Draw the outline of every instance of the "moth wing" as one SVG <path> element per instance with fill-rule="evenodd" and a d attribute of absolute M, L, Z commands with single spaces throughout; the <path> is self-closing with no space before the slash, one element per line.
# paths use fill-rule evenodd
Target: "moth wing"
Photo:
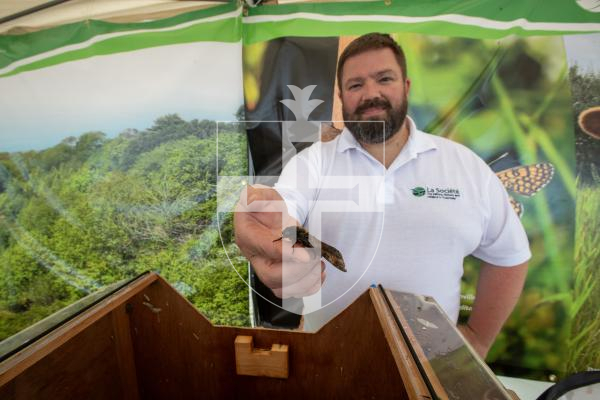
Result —
<path fill-rule="evenodd" d="M 523 214 L 524 210 L 524 208 L 523 204 L 519 202 L 511 196 L 509 196 L 509 200 L 512 207 L 514 211 L 515 211 L 519 218 L 521 218 Z"/>
<path fill-rule="evenodd" d="M 554 168 L 552 164 L 545 162 L 523 166 L 519 166 L 500 171 L 496 174 L 507 190 L 513 191 L 518 194 L 530 197 L 538 192 L 550 182 L 554 174 Z"/>
<path fill-rule="evenodd" d="M 342 255 L 340 251 L 333 247 L 325 243 L 321 242 L 321 253 L 324 258 L 328 261 L 335 267 L 341 271 L 346 273 L 345 263 Z"/>

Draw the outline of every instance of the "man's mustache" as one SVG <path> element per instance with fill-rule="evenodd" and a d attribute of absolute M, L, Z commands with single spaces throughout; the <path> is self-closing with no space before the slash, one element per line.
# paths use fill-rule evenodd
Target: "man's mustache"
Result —
<path fill-rule="evenodd" d="M 381 108 L 387 111 L 391 109 L 391 104 L 386 100 L 382 98 L 371 99 L 367 100 L 358 106 L 355 111 L 355 114 L 362 114 L 367 110 L 371 108 Z"/>

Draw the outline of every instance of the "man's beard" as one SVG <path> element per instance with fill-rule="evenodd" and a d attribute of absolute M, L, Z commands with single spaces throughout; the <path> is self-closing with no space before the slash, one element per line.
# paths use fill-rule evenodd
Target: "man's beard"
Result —
<path fill-rule="evenodd" d="M 400 129 L 406 118 L 408 105 L 406 95 L 398 108 L 393 108 L 387 99 L 383 98 L 376 98 L 371 100 L 367 100 L 357 107 L 354 113 L 349 113 L 343 107 L 343 116 L 345 125 L 351 132 L 358 142 L 368 144 L 377 144 L 386 141 L 396 133 Z M 384 109 L 387 115 L 385 119 L 375 118 L 362 119 L 361 116 L 364 111 L 373 107 L 379 107 Z"/>

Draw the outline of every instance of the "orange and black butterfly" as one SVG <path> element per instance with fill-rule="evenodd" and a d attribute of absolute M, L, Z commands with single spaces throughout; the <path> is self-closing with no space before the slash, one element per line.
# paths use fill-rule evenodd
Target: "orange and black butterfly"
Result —
<path fill-rule="evenodd" d="M 497 172 L 496 174 L 507 190 L 525 196 L 530 197 L 534 195 L 547 185 L 552 180 L 554 173 L 554 168 L 552 164 L 545 162 L 522 166 L 518 166 L 510 168 Z M 512 206 L 519 217 L 523 215 L 524 205 L 509 195 L 509 199 Z"/>

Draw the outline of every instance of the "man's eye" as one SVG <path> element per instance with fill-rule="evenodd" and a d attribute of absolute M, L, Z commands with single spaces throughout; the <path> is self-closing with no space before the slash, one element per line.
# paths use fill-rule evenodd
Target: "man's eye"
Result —
<path fill-rule="evenodd" d="M 380 82 L 385 83 L 393 81 L 393 78 L 389 76 L 385 76 L 379 79 Z"/>
<path fill-rule="evenodd" d="M 350 85 L 348 89 L 351 90 L 355 90 L 361 87 L 361 84 L 357 84 L 359 83 Z"/>

